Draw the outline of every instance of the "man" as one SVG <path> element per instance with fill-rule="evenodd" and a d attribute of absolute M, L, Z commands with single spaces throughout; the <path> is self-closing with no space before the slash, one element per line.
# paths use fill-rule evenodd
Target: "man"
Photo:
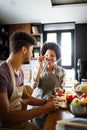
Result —
<path fill-rule="evenodd" d="M 29 61 L 32 55 L 32 50 L 34 45 L 36 44 L 34 38 L 26 33 L 24 32 L 18 31 L 14 33 L 13 34 L 10 39 L 10 54 L 8 58 L 5 62 L 1 63 L 0 68 L 0 117 L 1 127 L 6 128 L 12 130 L 16 129 L 21 130 L 21 129 L 28 130 L 38 130 L 40 129 L 34 126 L 29 122 L 26 121 L 40 115 L 45 114 L 52 111 L 55 111 L 58 106 L 59 105 L 55 102 L 57 101 L 48 101 L 41 99 L 37 99 L 29 95 L 26 90 L 23 84 L 23 79 L 24 79 L 23 75 L 23 71 L 21 69 L 21 65 Z M 22 106 L 25 105 L 29 105 L 27 104 L 32 105 L 41 106 L 39 107 L 34 109 L 28 110 L 24 110 Z"/>

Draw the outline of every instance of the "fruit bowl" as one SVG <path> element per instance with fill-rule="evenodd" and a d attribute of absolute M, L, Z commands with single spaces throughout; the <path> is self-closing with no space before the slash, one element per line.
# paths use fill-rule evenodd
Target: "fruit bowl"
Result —
<path fill-rule="evenodd" d="M 70 110 L 72 113 L 74 115 L 78 117 L 87 117 L 87 104 L 86 106 L 82 105 L 74 106 L 71 104 L 70 105 Z"/>

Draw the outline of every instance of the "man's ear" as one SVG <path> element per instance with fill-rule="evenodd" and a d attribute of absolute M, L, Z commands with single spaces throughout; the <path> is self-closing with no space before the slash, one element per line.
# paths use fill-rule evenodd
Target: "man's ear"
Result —
<path fill-rule="evenodd" d="M 24 45 L 22 48 L 22 53 L 25 54 L 26 54 L 27 50 L 27 49 Z"/>

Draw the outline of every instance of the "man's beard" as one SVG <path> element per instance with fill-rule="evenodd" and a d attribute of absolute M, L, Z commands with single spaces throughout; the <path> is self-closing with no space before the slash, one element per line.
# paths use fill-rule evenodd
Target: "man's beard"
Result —
<path fill-rule="evenodd" d="M 26 61 L 22 64 L 29 64 L 30 62 L 31 61 Z"/>
<path fill-rule="evenodd" d="M 31 61 L 27 58 L 25 58 L 22 64 L 29 64 L 30 62 Z"/>

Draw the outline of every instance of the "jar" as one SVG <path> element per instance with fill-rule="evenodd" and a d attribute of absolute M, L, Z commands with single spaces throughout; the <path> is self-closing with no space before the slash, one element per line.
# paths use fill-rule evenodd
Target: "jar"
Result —
<path fill-rule="evenodd" d="M 81 93 L 87 93 L 87 79 L 82 79 L 81 84 Z"/>

